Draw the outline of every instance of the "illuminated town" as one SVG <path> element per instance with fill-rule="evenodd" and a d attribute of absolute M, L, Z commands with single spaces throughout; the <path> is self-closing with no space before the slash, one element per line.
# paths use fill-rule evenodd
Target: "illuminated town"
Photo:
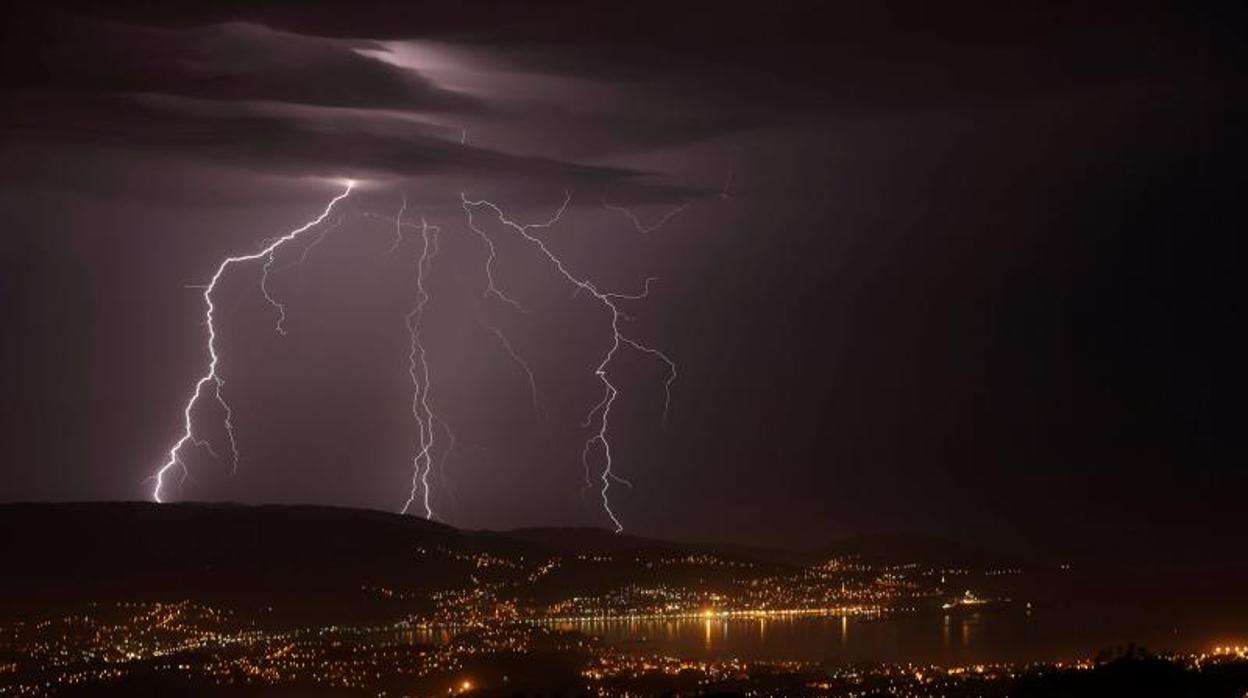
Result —
<path fill-rule="evenodd" d="M 885 695 L 917 697 L 1003 695 L 1018 677 L 1093 671 L 1097 665 L 1093 661 L 1047 664 L 980 664 L 968 666 L 884 665 L 829 666 L 810 662 L 683 659 L 669 655 L 616 650 L 578 632 L 553 630 L 536 623 L 477 617 L 458 632 L 443 634 L 378 626 L 265 629 L 232 613 L 184 602 L 87 607 L 82 613 L 40 621 L 5 625 L 0 640 L 0 691 L 11 696 L 124 695 L 134 685 L 212 686 L 229 695 L 263 695 L 276 686 L 318 691 L 316 695 L 430 696 L 469 694 L 504 695 L 513 687 L 551 686 L 589 695 L 610 696 L 737 691 L 747 695 L 862 696 Z M 1219 646 L 1199 655 L 1169 656 L 1166 660 L 1196 670 L 1236 668 L 1243 675 L 1248 646 Z"/>
<path fill-rule="evenodd" d="M 471 571 L 462 585 L 428 591 L 362 585 L 353 593 L 382 618 L 366 622 L 293 622 L 272 605 L 226 608 L 192 601 L 85 603 L 68 610 L 43 609 L 0 627 L 0 693 L 13 696 L 132 695 L 154 686 L 177 696 L 195 687 L 212 695 L 267 695 L 280 687 L 304 695 L 381 696 L 517 695 L 526 691 L 560 691 L 567 695 L 621 696 L 720 693 L 787 696 L 1005 696 L 1018 679 L 1095 672 L 1099 663 L 1090 659 L 1061 663 L 990 663 L 956 666 L 682 657 L 646 646 L 618 647 L 598 636 L 603 627 L 640 622 L 705 623 L 708 643 L 714 628 L 727 621 L 802 622 L 806 619 L 867 619 L 1009 603 L 940 584 L 941 579 L 985 581 L 1002 575 L 999 570 L 952 569 L 913 564 L 877 566 L 853 559 L 829 559 L 799 568 L 708 554 L 641 554 L 507 555 L 423 545 L 412 552 L 427 562 L 464 564 Z M 1244 670 L 1248 644 L 1218 645 L 1201 654 L 1166 656 L 1166 661 L 1191 671 Z M 560 593 L 572 578 L 583 580 L 576 594 Z"/>

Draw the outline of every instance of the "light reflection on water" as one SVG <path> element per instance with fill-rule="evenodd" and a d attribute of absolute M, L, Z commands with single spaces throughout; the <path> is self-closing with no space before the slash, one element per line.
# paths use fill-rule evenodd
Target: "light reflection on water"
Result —
<path fill-rule="evenodd" d="M 757 619 L 728 618 L 600 621 L 557 624 L 556 628 L 581 631 L 625 650 L 666 653 L 693 658 L 718 658 L 777 659 L 838 662 L 910 662 L 952 665 L 999 662 L 1062 661 L 1093 656 L 1100 650 L 1135 642 L 1160 651 L 1202 651 L 1208 646 L 1209 626 L 1184 633 L 1143 613 L 1129 622 L 1111 623 L 1108 619 L 1051 609 L 1052 613 L 1030 613 L 1022 607 L 1010 605 L 969 613 L 925 611 L 872 618 L 843 616 Z"/>
<path fill-rule="evenodd" d="M 664 653 L 692 658 L 784 659 L 841 663 L 864 662 L 907 662 L 959 665 L 998 662 L 1064 661 L 1095 656 L 1098 651 L 1123 647 L 1130 641 L 1154 651 L 1201 652 L 1218 645 L 1248 643 L 1248 583 L 1240 584 L 1238 575 L 1220 587 L 1210 587 L 1216 576 L 1188 574 L 1155 582 L 1148 595 L 1132 589 L 1126 576 L 1112 578 L 1108 586 L 1096 586 L 1094 577 L 1072 578 L 1062 587 L 1045 577 L 1036 585 L 1053 591 L 1046 597 L 1034 591 L 1023 597 L 1036 600 L 1033 604 L 1018 602 L 950 612 L 933 609 L 887 615 L 736 617 L 688 616 L 676 619 L 602 619 L 556 623 L 552 627 L 584 633 L 626 650 Z M 448 642 L 458 630 L 435 628 L 409 628 L 400 635 L 404 640 L 423 644 Z"/>
<path fill-rule="evenodd" d="M 845 616 L 813 618 L 747 619 L 710 618 L 704 619 L 597 621 L 581 623 L 561 623 L 555 627 L 592 634 L 620 648 L 664 652 L 700 658 L 733 657 L 854 662 L 861 661 L 983 661 L 986 648 L 982 647 L 977 629 L 984 621 L 983 615 L 960 617 L 907 614 L 867 620 Z"/>
<path fill-rule="evenodd" d="M 397 636 L 399 641 L 410 644 L 444 644 L 448 642 L 456 635 L 458 631 L 444 626 L 415 626 L 398 631 Z"/>
<path fill-rule="evenodd" d="M 1248 616 L 1231 614 L 1219 622 L 1193 621 L 1185 631 L 1159 619 L 1158 614 L 1136 613 L 1126 620 L 1055 607 L 1036 613 L 1013 604 L 974 612 L 952 613 L 925 611 L 873 617 L 849 616 L 757 618 L 705 618 L 601 620 L 556 623 L 551 627 L 593 635 L 620 649 L 672 654 L 692 658 L 780 659 L 842 663 L 865 662 L 909 662 L 953 665 L 998 662 L 1059 661 L 1091 657 L 1098 651 L 1134 642 L 1158 651 L 1205 651 L 1221 638 L 1248 637 Z M 444 627 L 413 627 L 398 632 L 399 640 L 415 644 L 439 644 L 449 642 L 461 630 Z"/>

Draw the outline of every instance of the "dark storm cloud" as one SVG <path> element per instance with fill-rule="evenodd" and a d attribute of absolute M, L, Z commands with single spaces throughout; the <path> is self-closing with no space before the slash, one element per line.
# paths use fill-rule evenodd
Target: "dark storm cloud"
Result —
<path fill-rule="evenodd" d="M 569 157 L 597 159 L 702 143 L 766 123 L 766 119 L 739 111 L 730 112 L 713 110 L 694 114 L 673 114 L 661 108 L 642 109 L 637 113 L 579 113 L 563 105 L 545 105 L 515 108 L 488 121 L 494 127 L 525 134 L 529 147 L 565 154 Z M 658 105 L 673 103 L 675 99 L 652 95 L 646 100 Z M 552 132 L 546 128 L 549 124 L 567 124 L 573 127 Z"/>
<path fill-rule="evenodd" d="M 53 13 L 40 9 L 5 48 L 10 87 L 91 92 L 147 93 L 239 103 L 262 101 L 451 116 L 460 126 L 493 125 L 504 140 L 495 150 L 517 145 L 535 157 L 531 173 L 541 179 L 563 169 L 580 177 L 583 168 L 551 161 L 613 158 L 698 143 L 750 129 L 857 114 L 929 109 L 975 109 L 996 103 L 1054 99 L 1085 100 L 1071 93 L 1134 90 L 1143 102 L 1162 85 L 1213 77 L 1226 69 L 1234 12 L 1218 23 L 1203 12 L 1155 3 L 1106 3 L 1090 8 L 1078 3 L 948 3 L 936 8 L 917 3 L 791 3 L 737 7 L 717 3 L 600 5 L 567 2 L 434 4 L 373 2 L 335 3 L 81 3 L 70 0 Z M 325 128 L 297 114 L 283 130 L 274 123 L 243 125 L 205 121 L 204 142 L 221 130 L 271 131 L 272 143 L 243 136 L 236 145 L 253 144 L 250 153 L 220 153 L 226 159 L 283 172 L 320 147 L 329 163 L 394 174 L 447 170 L 511 176 L 519 162 L 495 154 L 441 146 L 420 133 L 405 145 L 378 138 L 378 127 Z M 563 76 L 608 86 L 630 99 L 596 107 L 572 85 L 566 94 L 518 102 L 439 85 L 416 69 L 399 67 L 359 51 L 386 54 L 383 40 L 428 39 L 467 47 L 498 84 L 541 76 Z M 74 111 L 88 133 L 96 119 L 88 107 Z M 171 114 L 172 121 L 190 131 L 185 115 Z M 604 171 L 589 179 L 617 179 L 621 173 Z M 70 130 L 62 115 L 52 115 L 62 131 Z M 43 118 L 33 110 L 26 122 Z"/>
<path fill-rule="evenodd" d="M 9 168 L 1 177 L 17 183 L 120 192 L 134 189 L 133 178 L 100 176 L 98 171 L 139 154 L 227 166 L 267 175 L 402 178 L 434 174 L 489 179 L 521 177 L 559 187 L 573 183 L 593 198 L 609 190 L 634 201 L 677 201 L 702 194 L 644 178 L 648 173 L 616 166 L 579 164 L 558 159 L 565 156 L 592 156 L 685 141 L 724 129 L 727 122 L 692 116 L 660 129 L 660 119 L 581 114 L 558 107 L 505 106 L 439 86 L 412 68 L 393 65 L 360 51 L 386 52 L 383 46 L 369 41 L 302 36 L 238 22 L 174 28 L 141 26 L 41 10 L 33 13 L 23 32 L 6 41 L 1 144 L 11 160 L 28 166 Z M 551 149 L 552 156 L 525 156 L 462 142 L 460 130 L 422 120 L 432 114 L 473 123 L 508 123 L 509 133 L 524 140 L 526 130 L 558 125 L 568 145 Z M 53 151 L 39 149 L 92 148 L 100 163 L 83 162 L 76 168 L 47 167 Z"/>
<path fill-rule="evenodd" d="M 1160 79 L 1229 68 L 1233 53 L 1243 57 L 1242 43 L 1234 40 L 1245 14 L 1233 4 L 1110 1 L 1099 3 L 1037 1 L 1005 3 L 966 0 L 935 5 L 921 2 L 663 3 L 500 2 L 399 3 L 365 0 L 349 4 L 293 2 L 185 2 L 169 5 L 134 2 L 100 4 L 69 1 L 62 4 L 84 12 L 180 27 L 241 19 L 306 35 L 387 39 L 431 38 L 498 50 L 509 70 L 581 75 L 663 84 L 673 93 L 773 119 L 792 117 L 790 107 L 902 108 L 983 102 L 1146 78 Z"/>
<path fill-rule="evenodd" d="M 1206 70 L 1209 22 L 1192 23 L 1190 13 L 1144 5 L 1095 9 L 1026 3 L 1006 8 L 959 2 L 936 11 L 919 6 L 801 3 L 740 9 L 699 3 L 649 8 L 550 3 L 533 8 L 491 3 L 441 7 L 364 1 L 349 6 L 282 3 L 179 3 L 175 9 L 138 3 L 95 4 L 61 3 L 58 10 L 37 9 L 5 44 L 6 135 L 29 153 L 32 143 L 134 147 L 268 173 L 405 177 L 441 173 L 495 178 L 523 174 L 558 185 L 573 178 L 637 201 L 670 201 L 697 194 L 656 184 L 637 185 L 640 173 L 612 166 L 574 164 L 700 143 L 747 129 L 881 110 L 972 108 L 977 105 L 1130 84 L 1142 90 Z M 628 98 L 597 106 L 576 90 L 518 102 L 438 84 L 418 70 L 383 61 L 386 39 L 429 38 L 469 46 L 497 84 L 550 75 L 594 82 Z M 502 140 L 489 148 L 463 147 L 449 122 L 494 128 Z M 264 107 L 273 103 L 342 109 L 350 114 Z M 442 116 L 438 125 L 397 120 L 395 114 Z M 505 155 L 514 143 L 527 155 Z M 225 111 L 192 100 L 225 104 Z"/>
<path fill-rule="evenodd" d="M 566 187 L 574 181 L 579 189 L 593 195 L 611 188 L 637 200 L 672 201 L 700 194 L 694 191 L 641 181 L 646 173 L 619 168 L 581 165 L 542 158 L 517 156 L 467 145 L 445 138 L 445 130 L 374 114 L 330 114 L 304 109 L 224 108 L 210 103 L 118 95 L 71 96 L 38 94 L 23 94 L 9 98 L 0 123 L 19 149 L 41 144 L 115 149 L 117 158 L 136 151 L 232 166 L 249 171 L 298 177 L 408 178 L 424 175 L 470 176 L 478 180 L 528 178 Z M 75 173 L 59 167 L 45 175 L 64 184 L 75 180 Z M 31 181 L 30 168 L 16 168 L 3 175 L 15 181 Z"/>
<path fill-rule="evenodd" d="M 67 91 L 149 93 L 229 101 L 265 100 L 313 105 L 423 111 L 468 112 L 481 107 L 472 97 L 438 87 L 417 74 L 361 55 L 355 50 L 372 47 L 372 43 L 299 36 L 239 22 L 181 29 L 142 27 L 55 14 L 42 14 L 25 24 L 22 32 L 5 43 L 7 86 L 11 89 L 51 89 Z"/>

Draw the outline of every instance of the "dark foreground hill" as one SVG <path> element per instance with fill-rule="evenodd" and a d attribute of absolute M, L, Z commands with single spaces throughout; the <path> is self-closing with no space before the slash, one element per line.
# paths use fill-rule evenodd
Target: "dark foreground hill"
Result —
<path fill-rule="evenodd" d="M 461 585 L 470 577 L 481 554 L 512 560 L 557 555 L 616 555 L 623 561 L 709 552 L 713 546 L 683 544 L 614 534 L 599 529 L 537 528 L 505 533 L 466 531 L 420 518 L 375 511 L 332 507 L 193 503 L 164 504 L 116 503 L 0 504 L 0 555 L 7 572 L 0 576 L 0 592 L 20 603 L 126 599 L 280 600 L 285 603 L 311 603 L 359 596 L 363 588 L 381 588 L 415 593 Z M 739 558 L 744 550 L 727 547 L 716 554 Z"/>
<path fill-rule="evenodd" d="M 246 506 L 227 504 L 155 504 L 132 503 L 14 504 L 0 506 L 0 559 L 5 560 L 6 573 L 0 576 L 0 591 L 12 599 L 34 603 L 80 599 L 103 600 L 117 598 L 288 599 L 299 596 L 306 600 L 355 594 L 364 586 L 416 589 L 446 586 L 464 579 L 470 565 L 456 557 L 482 551 L 500 555 L 522 555 L 534 546 L 489 534 L 469 533 L 423 519 L 364 510 L 307 506 Z M 452 553 L 448 555 L 417 554 L 430 549 Z"/>
<path fill-rule="evenodd" d="M 730 545 L 687 544 L 623 535 L 587 528 L 531 528 L 506 532 L 466 531 L 416 517 L 374 511 L 331 507 L 187 503 L 163 504 L 123 503 L 0 504 L 0 560 L 5 561 L 0 590 L 15 606 L 72 601 L 189 599 L 340 608 L 375 602 L 378 596 L 367 589 L 390 589 L 417 600 L 427 591 L 463 586 L 476 571 L 482 555 L 509 560 L 562 556 L 615 557 L 610 563 L 564 564 L 529 590 L 539 601 L 653 576 L 645 562 L 692 555 L 753 562 L 760 573 L 816 562 L 821 556 Z M 853 545 L 830 548 L 822 554 L 864 553 L 893 560 L 946 554 L 961 559 L 962 548 L 925 541 L 916 547 L 901 541 L 873 541 L 871 546 Z M 678 568 L 667 566 L 664 574 L 679 575 Z M 684 568 L 687 574 L 702 575 L 696 568 Z"/>
<path fill-rule="evenodd" d="M 118 503 L 0 504 L 0 555 L 6 571 L 0 578 L 0 594 L 13 601 L 6 608 L 19 614 L 22 608 L 65 603 L 187 599 L 232 606 L 275 607 L 307 619 L 309 612 L 326 621 L 323 611 L 354 619 L 422 610 L 431 592 L 469 585 L 485 560 L 518 563 L 509 571 L 491 567 L 492 578 L 522 580 L 535 561 L 561 556 L 565 560 L 554 572 L 525 583 L 529 598 L 541 602 L 653 578 L 645 562 L 711 553 L 721 558 L 758 560 L 770 568 L 785 554 L 726 546 L 694 545 L 621 535 L 590 528 L 534 528 L 510 532 L 466 531 L 420 518 L 375 511 L 331 507 L 192 503 L 164 504 Z M 698 571 L 667 567 L 664 574 L 674 583 Z"/>

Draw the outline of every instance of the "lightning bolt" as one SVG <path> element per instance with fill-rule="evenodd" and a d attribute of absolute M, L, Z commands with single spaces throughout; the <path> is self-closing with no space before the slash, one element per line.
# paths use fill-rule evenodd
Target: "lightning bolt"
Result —
<path fill-rule="evenodd" d="M 313 240 L 306 245 L 302 251 L 299 258 L 282 269 L 300 265 L 306 262 L 310 252 L 316 247 L 334 230 L 341 226 L 343 222 L 343 218 L 339 218 L 330 221 Z"/>
<path fill-rule="evenodd" d="M 627 347 L 658 359 L 668 367 L 668 377 L 665 383 L 665 419 L 670 405 L 670 389 L 677 376 L 677 365 L 665 354 L 626 335 L 621 327 L 621 321 L 629 318 L 620 308 L 620 302 L 643 300 L 648 296 L 651 279 L 647 279 L 643 291 L 627 294 L 604 291 L 587 279 L 572 272 L 541 238 L 534 236 L 531 231 L 547 229 L 559 221 L 571 202 L 571 194 L 565 191 L 565 201 L 547 222 L 521 225 L 508 218 L 502 208 L 488 200 L 472 200 L 461 191 L 461 202 L 466 214 L 469 228 L 485 241 L 489 251 L 486 264 L 487 276 L 486 295 L 493 294 L 505 300 L 509 299 L 496 287 L 492 274 L 492 265 L 496 257 L 493 241 L 487 233 L 476 225 L 473 214 L 475 209 L 486 208 L 493 212 L 500 223 L 512 230 L 544 256 L 554 269 L 575 288 L 577 294 L 583 291 L 591 295 L 609 315 L 612 339 L 610 346 L 595 368 L 594 373 L 603 387 L 603 397 L 587 414 L 583 424 L 587 428 L 596 423 L 593 433 L 586 441 L 582 451 L 588 482 L 590 453 L 596 448 L 602 452 L 603 465 L 598 477 L 601 486 L 598 490 L 604 510 L 618 533 L 623 531 L 623 525 L 611 507 L 609 493 L 612 481 L 631 487 L 631 483 L 613 472 L 613 462 L 609 432 L 611 410 L 620 392 L 609 376 L 609 367 L 622 348 Z"/>
<path fill-rule="evenodd" d="M 529 364 L 518 354 L 505 334 L 498 328 L 491 326 L 486 328 L 498 339 L 500 344 L 511 359 L 524 373 L 529 383 L 531 399 L 537 421 L 541 422 L 543 418 L 543 411 L 539 401 L 538 390 L 534 374 Z"/>
<path fill-rule="evenodd" d="M 425 278 L 438 252 L 437 234 L 440 230 L 422 218 L 420 225 L 422 250 L 416 266 L 417 302 L 405 320 L 410 339 L 408 359 L 408 373 L 413 385 L 412 416 L 417 426 L 419 437 L 418 447 L 412 462 L 413 470 L 409 495 L 400 512 L 406 514 L 419 497 L 427 519 L 437 518 L 431 503 L 429 476 L 434 464 L 433 450 L 435 446 L 436 428 L 440 424 L 449 436 L 453 448 L 454 436 L 446 422 L 434 413 L 429 402 L 431 387 L 429 366 L 420 332 L 421 321 L 430 296 L 425 286 Z M 396 230 L 401 231 L 404 224 L 401 217 L 406 208 L 406 198 L 396 223 Z"/>
<path fill-rule="evenodd" d="M 640 234 L 647 235 L 660 229 L 672 218 L 692 206 L 692 201 L 686 201 L 680 205 L 668 211 L 655 222 L 649 225 L 645 224 L 628 208 L 610 203 L 605 198 L 600 200 L 604 208 L 621 214 L 626 217 Z"/>
<path fill-rule="evenodd" d="M 459 445 L 455 434 L 444 420 L 435 416 L 435 421 L 441 426 L 447 437 L 448 444 L 439 460 L 437 472 L 438 479 L 442 486 L 442 490 L 450 504 L 453 516 L 458 517 L 458 508 L 454 490 L 446 474 L 446 469 L 452 455 Z"/>
<path fill-rule="evenodd" d="M 497 258 L 497 250 L 492 238 L 483 231 L 472 225 L 470 210 L 469 213 L 469 228 L 475 232 L 487 248 L 487 254 L 485 265 L 486 284 L 482 294 L 483 299 L 494 297 L 503 302 L 522 314 L 527 314 L 531 312 L 517 301 L 501 291 L 498 287 L 493 274 L 494 264 Z M 562 207 L 547 224 L 539 224 L 547 227 L 557 221 L 563 212 Z M 466 211 L 469 205 L 464 203 Z M 461 194 L 461 200 L 465 196 Z"/>
<path fill-rule="evenodd" d="M 365 217 L 391 222 L 395 227 L 395 236 L 386 253 L 390 254 L 396 251 L 405 239 L 404 229 L 420 230 L 423 250 L 416 264 L 417 304 L 405 317 L 405 326 L 409 334 L 408 373 L 413 389 L 411 408 L 413 420 L 416 424 L 419 441 L 412 465 L 412 477 L 408 497 L 399 512 L 406 514 L 419 497 L 427 518 L 436 518 L 431 499 L 430 473 L 435 474 L 440 481 L 446 482 L 445 470 L 446 465 L 457 446 L 456 436 L 447 422 L 435 413 L 429 403 L 430 372 L 420 332 L 420 322 L 430 297 L 424 284 L 425 274 L 430 271 L 433 260 L 439 253 L 437 237 L 440 227 L 429 224 L 423 217 L 419 225 L 402 220 L 409 204 L 404 194 L 397 216 L 392 218 L 366 212 Z M 445 433 L 448 443 L 440 459 L 434 459 L 437 426 Z M 453 493 L 448 486 L 445 490 L 454 510 L 455 504 Z"/>
<path fill-rule="evenodd" d="M 402 243 L 404 238 L 402 217 L 406 210 L 407 206 L 407 200 L 405 194 L 401 200 L 401 206 L 397 215 L 394 220 L 395 226 L 395 237 L 391 246 L 387 251 L 388 254 L 395 252 Z"/>
<path fill-rule="evenodd" d="M 183 432 L 168 451 L 165 460 L 148 480 L 153 482 L 152 499 L 158 503 L 163 503 L 162 494 L 166 476 L 174 467 L 182 470 L 184 481 L 189 475 L 189 470 L 182 459 L 181 452 L 188 443 L 195 447 L 202 447 L 213 453 L 211 445 L 207 439 L 197 437 L 194 430 L 193 412 L 208 385 L 224 413 L 223 423 L 231 448 L 233 469 L 236 470 L 239 457 L 233 422 L 233 412 L 222 393 L 225 383 L 218 370 L 220 359 L 216 345 L 217 334 L 214 322 L 215 307 L 212 294 L 223 275 L 233 265 L 265 259 L 261 277 L 261 289 L 267 301 L 279 310 L 276 331 L 283 335 L 284 306 L 270 295 L 267 288 L 267 277 L 278 249 L 324 221 L 330 214 L 336 204 L 351 194 L 355 182 L 348 180 L 343 192 L 332 199 L 317 217 L 301 226 L 271 241 L 259 251 L 252 254 L 226 257 L 218 266 L 209 283 L 203 287 L 202 295 L 205 306 L 205 324 L 207 328 L 207 347 L 209 361 L 206 372 L 196 381 L 192 393 L 183 410 Z"/>

